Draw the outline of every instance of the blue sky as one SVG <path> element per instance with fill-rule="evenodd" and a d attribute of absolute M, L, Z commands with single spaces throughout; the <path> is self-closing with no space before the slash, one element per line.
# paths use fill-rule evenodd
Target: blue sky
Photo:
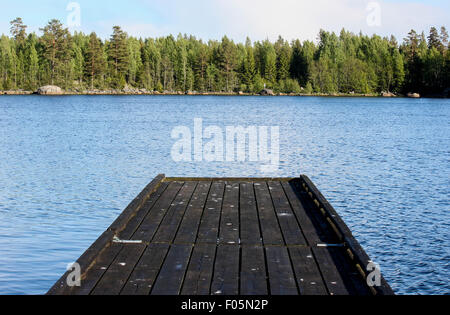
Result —
<path fill-rule="evenodd" d="M 294 38 L 307 39 L 315 39 L 320 28 L 337 32 L 343 27 L 354 32 L 362 31 L 367 34 L 394 35 L 401 40 L 411 28 L 428 31 L 431 26 L 449 26 L 450 0 L 382 0 L 378 1 L 368 0 L 230 0 L 133 0 L 122 1 L 86 0 L 71 1 L 65 0 L 16 0 L 3 2 L 0 14 L 0 33 L 9 33 L 9 21 L 19 16 L 24 19 L 25 24 L 29 25 L 29 30 L 39 32 L 39 28 L 43 26 L 52 18 L 57 18 L 66 24 L 68 16 L 71 12 L 66 9 L 70 2 L 77 2 L 81 10 L 81 26 L 74 29 L 89 33 L 95 30 L 100 37 L 108 38 L 113 25 L 120 25 L 130 34 L 135 36 L 152 37 L 182 33 L 191 34 L 204 39 L 219 39 L 225 34 L 238 41 L 243 41 L 247 35 L 256 41 L 267 38 L 274 40 L 280 35 L 289 40 Z"/>

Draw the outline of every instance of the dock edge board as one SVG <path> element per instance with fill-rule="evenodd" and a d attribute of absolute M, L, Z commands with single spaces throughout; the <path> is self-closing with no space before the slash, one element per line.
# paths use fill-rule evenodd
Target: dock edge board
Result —
<path fill-rule="evenodd" d="M 338 236 L 344 243 L 350 260 L 355 263 L 355 266 L 365 282 L 369 274 L 366 270 L 366 267 L 373 262 L 353 235 L 347 225 L 332 206 L 322 194 L 311 180 L 305 175 L 301 175 L 300 178 L 303 188 L 314 202 L 319 210 L 326 219 L 328 223 Z M 395 293 L 382 275 L 381 276 L 381 286 L 377 287 L 368 287 L 374 295 L 394 295 Z"/>

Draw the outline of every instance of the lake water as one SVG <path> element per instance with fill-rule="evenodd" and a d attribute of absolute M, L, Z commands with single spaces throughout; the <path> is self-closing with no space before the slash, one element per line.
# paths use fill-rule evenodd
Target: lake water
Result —
<path fill-rule="evenodd" d="M 114 220 L 134 197 L 157 175 L 198 177 L 287 176 L 309 175 L 347 223 L 371 258 L 381 265 L 383 273 L 397 294 L 450 294 L 450 100 L 354 98 L 272 97 L 98 96 L 41 97 L 37 96 L 1 96 L 0 104 L 0 294 L 44 294 L 64 272 L 67 264 L 76 260 Z M 171 157 L 171 149 L 175 141 L 171 139 L 171 130 L 177 126 L 193 127 L 194 118 L 202 118 L 204 126 L 280 126 L 280 169 L 274 174 L 261 174 L 260 163 L 248 162 L 175 163 Z"/>

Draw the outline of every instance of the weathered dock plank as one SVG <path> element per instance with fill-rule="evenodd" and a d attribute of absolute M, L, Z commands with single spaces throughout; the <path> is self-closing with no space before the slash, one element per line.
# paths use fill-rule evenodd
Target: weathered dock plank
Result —
<path fill-rule="evenodd" d="M 158 277 L 151 292 L 152 295 L 179 295 L 180 293 L 192 250 L 192 245 L 185 245 L 173 244 L 170 249 L 167 257 L 162 267 Z"/>
<path fill-rule="evenodd" d="M 294 273 L 288 252 L 287 247 L 279 247 L 275 246 L 273 247 L 267 247 L 266 251 L 269 279 L 270 291 L 271 295 L 295 295 L 299 294 L 295 278 Z"/>
<path fill-rule="evenodd" d="M 306 245 L 306 241 L 304 237 L 301 229 L 291 207 L 280 182 L 268 182 L 269 189 L 274 205 L 278 218 L 281 229 L 284 236 L 285 241 L 287 245 Z"/>
<path fill-rule="evenodd" d="M 221 215 L 222 203 L 225 187 L 225 183 L 221 181 L 213 182 L 200 224 L 198 236 L 197 241 L 199 243 L 206 243 L 213 244 L 217 243 Z"/>
<path fill-rule="evenodd" d="M 262 245 L 262 239 L 260 230 L 259 223 L 258 213 L 256 205 L 256 201 L 254 192 L 253 183 L 245 182 L 240 184 L 240 226 L 241 244 L 248 245 Z"/>
<path fill-rule="evenodd" d="M 240 252 L 240 245 L 218 245 L 214 271 L 214 275 L 211 290 L 212 295 L 239 295 L 239 284 Z"/>
<path fill-rule="evenodd" d="M 371 261 L 340 217 L 306 175 L 299 178 L 267 178 L 263 179 L 239 178 L 170 178 L 160 175 L 132 202 L 112 225 L 78 260 L 81 268 L 81 287 L 71 287 L 66 283 L 69 271 L 49 290 L 48 294 L 59 295 L 270 295 L 392 295 L 392 290 L 383 278 L 379 287 L 368 287 L 366 280 L 368 273 L 365 269 Z"/>
<path fill-rule="evenodd" d="M 301 295 L 328 295 L 328 292 L 324 283 L 323 284 L 323 279 L 316 261 L 313 255 L 311 248 L 307 247 L 290 247 L 289 251 L 294 271 L 299 289 Z"/>
<path fill-rule="evenodd" d="M 214 269 L 214 264 L 216 253 L 216 245 L 212 244 L 198 244 L 194 249 L 187 272 L 182 290 L 182 295 L 210 295 L 211 285 Z"/>
<path fill-rule="evenodd" d="M 266 269 L 266 264 L 264 255 L 264 249 L 261 245 L 247 246 L 243 245 L 242 248 L 242 259 L 240 277 L 240 295 L 268 295 L 268 289 Z"/>
<path fill-rule="evenodd" d="M 239 200 L 240 182 L 228 182 L 226 186 L 222 208 L 221 220 L 220 229 L 220 234 L 219 236 L 221 244 L 227 244 L 231 245 L 240 243 L 240 225 L 239 204 Z"/>
<path fill-rule="evenodd" d="M 254 184 L 258 210 L 259 212 L 260 223 L 263 236 L 263 241 L 264 245 L 277 245 L 281 246 L 285 244 L 284 240 L 273 204 L 272 200 L 267 183 L 263 182 L 264 183 L 256 183 Z"/>
<path fill-rule="evenodd" d="M 121 295 L 148 295 L 151 291 L 165 259 L 169 249 L 169 244 L 149 244 L 139 262 L 121 292 Z"/>

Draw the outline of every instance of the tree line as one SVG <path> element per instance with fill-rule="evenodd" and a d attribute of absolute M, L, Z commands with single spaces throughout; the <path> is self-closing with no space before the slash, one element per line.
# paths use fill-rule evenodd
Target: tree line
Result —
<path fill-rule="evenodd" d="M 67 90 L 81 91 L 88 89 L 123 89 L 125 86 L 160 91 L 242 92 L 257 93 L 265 87 L 284 93 L 379 93 L 383 91 L 397 93 L 418 92 L 424 94 L 440 93 L 450 85 L 450 68 L 449 37 L 445 28 L 431 28 L 429 35 L 411 30 L 402 43 L 398 43 L 395 37 L 368 36 L 361 33 L 356 34 L 343 30 L 338 34 L 321 30 L 317 42 L 296 40 L 289 42 L 281 37 L 274 43 L 268 40 L 253 42 L 248 38 L 245 43 L 237 43 L 225 36 L 221 41 L 212 40 L 205 42 L 193 36 L 182 35 L 143 39 L 129 36 L 118 26 L 113 27 L 113 33 L 108 40 L 102 40 L 94 32 L 89 35 L 78 32 L 72 34 L 57 20 L 52 20 L 40 30 L 43 35 L 27 34 L 27 27 L 20 17 L 11 22 L 11 36 L 2 35 L 0 39 L 0 90 L 20 89 L 32 90 L 47 84 L 57 85 Z"/>

